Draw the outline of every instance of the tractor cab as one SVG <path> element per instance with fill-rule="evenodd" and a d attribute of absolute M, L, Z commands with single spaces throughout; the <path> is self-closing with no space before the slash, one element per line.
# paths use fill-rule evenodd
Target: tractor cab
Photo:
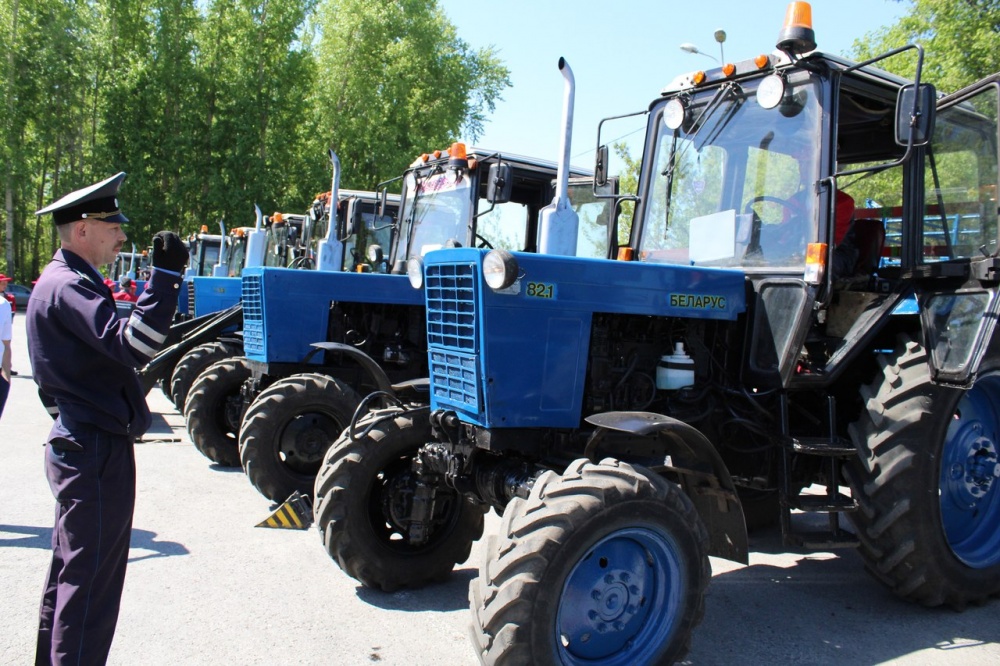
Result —
<path fill-rule="evenodd" d="M 412 281 L 420 275 L 423 257 L 429 252 L 444 248 L 473 247 L 533 253 L 539 251 L 542 212 L 552 201 L 556 188 L 557 164 L 474 148 L 456 142 L 449 150 L 423 155 L 412 164 L 403 177 L 401 228 L 393 247 L 393 273 L 408 271 Z M 611 238 L 616 234 L 616 220 L 608 201 L 594 198 L 591 176 L 581 170 L 569 170 L 568 199 L 581 221 L 577 234 L 577 256 L 608 258 Z M 601 185 L 600 192 L 614 193 L 617 181 L 610 181 Z"/>
<path fill-rule="evenodd" d="M 938 290 L 943 282 L 991 272 L 997 248 L 997 102 L 996 81 L 939 101 L 933 87 L 920 81 L 923 51 L 913 44 L 860 64 L 817 51 L 811 27 L 784 28 L 776 52 L 677 77 L 648 108 L 647 132 L 630 242 L 618 256 L 641 262 L 743 270 L 754 294 L 745 375 L 756 384 L 783 387 L 830 382 L 867 351 L 880 330 L 890 346 L 899 316 L 918 313 L 917 302 L 933 277 Z M 962 360 L 935 370 L 938 377 L 967 381 L 976 343 L 989 335 L 977 328 L 952 339 Z M 913 56 L 917 63 L 915 80 L 903 79 L 877 68 L 883 60 Z M 982 316 L 993 304 L 993 295 L 965 298 L 963 307 Z M 944 297 L 937 309 L 950 313 L 958 303 Z M 936 335 L 929 319 L 924 328 L 927 339 Z"/>

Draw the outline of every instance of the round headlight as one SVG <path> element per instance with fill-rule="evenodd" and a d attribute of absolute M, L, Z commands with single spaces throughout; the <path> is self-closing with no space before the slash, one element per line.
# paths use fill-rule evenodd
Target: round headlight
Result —
<path fill-rule="evenodd" d="M 757 100 L 759 105 L 765 109 L 771 109 L 777 106 L 781 101 L 784 95 L 785 87 L 784 79 L 778 75 L 771 75 L 764 78 L 760 83 L 757 92 Z"/>
<path fill-rule="evenodd" d="M 483 274 L 485 282 L 491 289 L 498 290 L 505 289 L 514 283 L 518 275 L 518 264 L 513 255 L 508 250 L 491 250 L 483 259 Z"/>
<path fill-rule="evenodd" d="M 367 248 L 367 258 L 371 263 L 378 264 L 383 261 L 383 252 L 381 246 L 374 243 Z"/>
<path fill-rule="evenodd" d="M 664 109 L 663 116 L 664 123 L 670 130 L 675 130 L 681 127 L 684 122 L 686 114 L 686 108 L 683 102 L 678 98 L 674 98 L 667 103 Z"/>
<path fill-rule="evenodd" d="M 415 257 L 408 260 L 406 266 L 407 275 L 411 285 L 413 288 L 418 289 L 422 288 L 423 284 L 423 263 L 421 259 Z"/>

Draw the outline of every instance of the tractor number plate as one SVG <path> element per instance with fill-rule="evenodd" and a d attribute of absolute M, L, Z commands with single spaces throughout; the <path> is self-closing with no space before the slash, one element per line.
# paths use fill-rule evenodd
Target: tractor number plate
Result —
<path fill-rule="evenodd" d="M 526 296 L 535 298 L 554 299 L 556 296 L 556 286 L 553 284 L 538 282 L 527 282 L 526 287 Z"/>

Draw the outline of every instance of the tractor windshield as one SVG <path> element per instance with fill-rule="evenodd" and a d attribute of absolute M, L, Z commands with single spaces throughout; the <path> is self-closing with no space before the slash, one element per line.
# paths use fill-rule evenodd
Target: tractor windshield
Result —
<path fill-rule="evenodd" d="M 411 173 L 407 176 L 406 199 L 403 205 L 410 225 L 410 242 L 406 254 L 407 258 L 420 257 L 430 251 L 448 246 L 464 246 L 468 241 L 469 231 L 473 208 L 472 182 L 469 176 L 450 169 L 436 172 L 424 177 Z"/>
<path fill-rule="evenodd" d="M 244 235 L 230 238 L 230 247 L 228 261 L 227 260 L 229 277 L 240 276 L 246 259 L 246 249 L 247 237 Z"/>
<path fill-rule="evenodd" d="M 653 164 L 641 215 L 639 257 L 642 261 L 732 267 L 804 267 L 807 243 L 817 238 L 816 183 L 819 177 L 821 124 L 820 101 L 821 88 L 810 73 L 799 71 L 769 82 L 773 102 L 775 82 L 783 83 L 779 101 L 769 109 L 758 103 L 757 92 L 763 79 L 726 83 L 722 87 L 682 93 L 661 103 L 651 117 L 655 128 L 647 157 Z"/>

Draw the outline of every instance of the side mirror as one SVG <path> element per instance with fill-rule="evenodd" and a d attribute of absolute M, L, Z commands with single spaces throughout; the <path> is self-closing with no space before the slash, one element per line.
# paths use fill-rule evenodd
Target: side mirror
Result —
<path fill-rule="evenodd" d="M 607 144 L 599 146 L 596 155 L 594 174 L 595 186 L 602 187 L 608 183 L 608 173 L 609 151 Z"/>
<path fill-rule="evenodd" d="M 512 172 L 511 165 L 504 163 L 492 163 L 490 167 L 488 175 L 487 193 L 486 198 L 492 205 L 501 204 L 509 202 L 511 197 L 513 184 Z"/>
<path fill-rule="evenodd" d="M 380 218 L 385 215 L 387 206 L 388 196 L 388 191 L 387 187 L 384 187 L 379 194 L 378 214 Z"/>
<path fill-rule="evenodd" d="M 921 84 L 918 88 L 911 84 L 900 89 L 897 100 L 895 125 L 896 143 L 902 146 L 908 145 L 911 135 L 913 146 L 922 146 L 929 142 L 933 133 L 936 108 L 936 90 L 932 84 Z M 914 114 L 914 106 L 916 102 L 916 111 Z"/>
<path fill-rule="evenodd" d="M 360 199 L 352 198 L 345 203 L 348 207 L 345 213 L 344 220 L 345 220 L 342 238 L 347 238 L 357 233 L 359 229 L 363 228 L 362 206 Z"/>

